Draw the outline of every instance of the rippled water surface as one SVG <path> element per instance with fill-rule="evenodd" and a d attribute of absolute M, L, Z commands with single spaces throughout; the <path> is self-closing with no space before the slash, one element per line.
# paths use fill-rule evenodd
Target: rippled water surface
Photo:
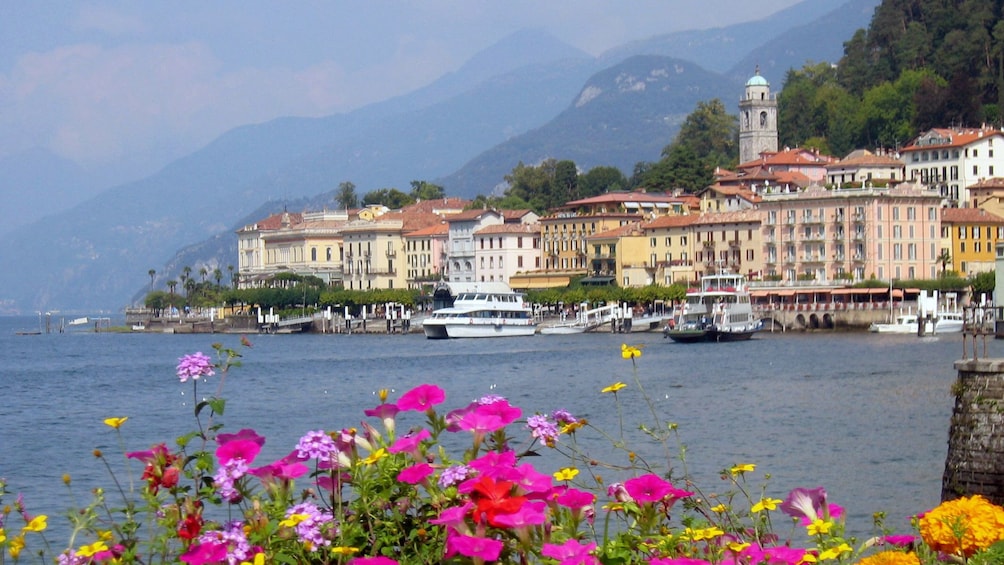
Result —
<path fill-rule="evenodd" d="M 244 354 L 243 365 L 229 373 L 222 395 L 229 401 L 222 421 L 229 432 L 250 426 L 268 438 L 262 458 L 286 455 L 306 430 L 357 426 L 381 387 L 400 393 L 420 383 L 433 382 L 446 389 L 448 410 L 488 393 L 503 395 L 527 414 L 564 408 L 615 435 L 622 425 L 639 454 L 653 460 L 665 460 L 664 451 L 644 443 L 636 426 L 652 422 L 648 406 L 634 387 L 619 392 L 620 412 L 612 397 L 598 392 L 615 381 L 633 382 L 632 364 L 619 356 L 621 342 L 645 345 L 636 373 L 661 419 L 678 424 L 680 439 L 687 447 L 686 467 L 705 491 L 720 488 L 719 471 L 740 462 L 756 462 L 755 483 L 769 472 L 768 494 L 780 498 L 795 486 L 825 486 L 832 500 L 848 509 L 848 529 L 866 534 L 874 511 L 885 511 L 896 528 L 905 529 L 907 516 L 938 504 L 952 404 L 953 362 L 962 357 L 961 335 L 922 338 L 861 333 L 805 334 L 760 334 L 752 342 L 676 345 L 657 334 L 550 336 L 479 340 L 431 341 L 419 336 L 338 336 L 324 335 L 250 336 L 255 346 Z M 7 478 L 10 490 L 24 493 L 30 509 L 58 517 L 69 504 L 60 476 L 70 472 L 78 497 L 95 485 L 109 486 L 107 473 L 91 455 L 95 447 L 112 454 L 122 453 L 117 435 L 101 421 L 109 416 L 129 416 L 121 434 L 126 450 L 139 450 L 194 430 L 192 383 L 180 384 L 173 372 L 179 356 L 196 351 L 209 352 L 215 340 L 237 349 L 239 335 L 77 334 L 18 336 L 13 331 L 36 326 L 31 318 L 0 318 L 0 350 L 3 356 L 3 400 L 0 404 L 0 477 Z M 606 442 L 588 440 L 598 460 L 612 456 Z M 216 376 L 200 386 L 199 395 L 216 392 Z M 988 356 L 1001 356 L 1004 343 L 989 342 Z M 605 471 L 607 482 L 622 478 Z"/>

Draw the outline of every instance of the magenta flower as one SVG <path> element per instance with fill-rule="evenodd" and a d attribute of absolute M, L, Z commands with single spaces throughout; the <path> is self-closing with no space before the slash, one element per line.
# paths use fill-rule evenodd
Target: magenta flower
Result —
<path fill-rule="evenodd" d="M 220 445 L 236 440 L 246 440 L 255 442 L 260 446 L 265 445 L 266 438 L 257 434 L 258 433 L 251 429 L 242 429 L 236 433 L 232 434 L 221 433 L 217 437 L 217 443 Z"/>
<path fill-rule="evenodd" d="M 431 437 L 431 433 L 427 430 L 423 428 L 419 432 L 408 434 L 400 438 L 392 445 L 387 449 L 391 453 L 398 453 L 403 452 L 410 453 L 417 458 L 419 457 L 418 447 L 422 441 Z"/>
<path fill-rule="evenodd" d="M 887 544 L 899 547 L 908 547 L 917 541 L 917 537 L 910 535 L 889 535 L 881 538 L 880 543 Z"/>
<path fill-rule="evenodd" d="M 807 552 L 806 550 L 801 548 L 781 547 L 772 547 L 764 548 L 755 544 L 747 547 L 740 552 L 739 557 L 747 559 L 749 563 L 765 563 L 771 565 L 797 565 L 801 563 Z"/>
<path fill-rule="evenodd" d="M 500 417 L 496 415 L 485 413 L 475 409 L 460 415 L 456 421 L 456 425 L 459 430 L 470 431 L 478 435 L 482 435 L 494 432 L 504 427 L 505 425 Z"/>
<path fill-rule="evenodd" d="M 802 488 L 800 487 L 792 490 L 784 501 L 780 505 L 781 510 L 788 515 L 797 518 L 804 518 L 811 522 L 817 519 L 826 507 L 826 492 L 824 488 L 820 487 L 813 489 Z"/>
<path fill-rule="evenodd" d="M 403 394 L 397 404 L 397 408 L 402 411 L 414 411 L 425 412 L 431 409 L 445 400 L 445 393 L 442 389 L 435 385 L 429 384 L 424 384 L 418 386 Z"/>
<path fill-rule="evenodd" d="M 201 352 L 198 352 L 180 357 L 177 367 L 177 375 L 182 383 L 191 379 L 196 380 L 203 376 L 212 376 L 215 374 L 213 364 L 210 358 Z"/>
<path fill-rule="evenodd" d="M 556 495 L 555 500 L 558 504 L 573 510 L 577 510 L 595 503 L 595 495 L 592 493 L 572 488 L 565 487 L 561 487 L 561 492 Z"/>
<path fill-rule="evenodd" d="M 390 558 L 379 556 L 374 557 L 356 557 L 349 561 L 349 565 L 399 565 L 396 560 Z"/>
<path fill-rule="evenodd" d="M 543 502 L 527 502 L 520 507 L 516 512 L 509 514 L 501 514 L 495 517 L 495 523 L 507 528 L 521 528 L 543 524 L 546 520 L 545 509 L 547 505 Z"/>
<path fill-rule="evenodd" d="M 249 470 L 249 474 L 259 477 L 263 482 L 267 484 L 277 480 L 290 480 L 295 479 L 307 473 L 310 469 L 301 463 L 295 451 L 285 457 L 267 465 Z"/>
<path fill-rule="evenodd" d="M 447 537 L 447 549 L 445 557 L 449 558 L 458 553 L 467 557 L 478 558 L 487 561 L 496 561 L 498 558 L 504 545 L 502 541 L 498 540 L 472 536 L 468 536 L 454 532 Z"/>
<path fill-rule="evenodd" d="M 221 562 L 227 558 L 228 549 L 226 544 L 209 542 L 205 543 L 193 544 L 184 554 L 179 557 L 180 561 L 188 563 L 192 565 L 202 565 Z"/>
<path fill-rule="evenodd" d="M 252 440 L 242 439 L 236 439 L 220 445 L 216 450 L 216 455 L 221 465 L 225 464 L 235 459 L 241 459 L 248 464 L 252 463 L 257 455 L 260 451 L 261 445 Z"/>
<path fill-rule="evenodd" d="M 569 539 L 562 545 L 558 545 L 546 543 L 542 546 L 541 554 L 559 561 L 559 565 L 599 565 L 599 560 L 594 556 L 590 552 L 596 548 L 596 544 L 592 542 L 584 545 L 574 539 Z"/>
<path fill-rule="evenodd" d="M 465 505 L 447 508 L 441 511 L 439 517 L 428 521 L 433 524 L 442 525 L 457 531 L 463 532 L 467 531 L 466 517 L 474 507 L 474 503 L 466 502 Z"/>
<path fill-rule="evenodd" d="M 673 486 L 667 481 L 654 474 L 649 474 L 627 480 L 624 484 L 624 488 L 633 500 L 641 504 L 647 503 L 651 503 L 659 501 L 672 492 Z"/>
<path fill-rule="evenodd" d="M 432 466 L 426 463 L 420 463 L 406 468 L 400 471 L 397 477 L 398 481 L 413 485 L 421 482 L 434 472 L 434 470 Z"/>
<path fill-rule="evenodd" d="M 649 565 L 710 565 L 710 562 L 700 559 L 684 557 L 679 557 L 675 558 L 655 558 L 649 561 Z"/>
<path fill-rule="evenodd" d="M 382 419 L 385 428 L 388 432 L 393 433 L 395 426 L 395 418 L 400 410 L 397 405 L 385 403 L 371 409 L 364 410 L 364 415 L 371 417 L 377 417 Z"/>
<path fill-rule="evenodd" d="M 527 463 L 519 466 L 516 470 L 518 473 L 512 479 L 523 492 L 530 498 L 542 498 L 550 492 L 553 486 L 551 475 L 546 475 L 537 471 L 531 464 Z"/>

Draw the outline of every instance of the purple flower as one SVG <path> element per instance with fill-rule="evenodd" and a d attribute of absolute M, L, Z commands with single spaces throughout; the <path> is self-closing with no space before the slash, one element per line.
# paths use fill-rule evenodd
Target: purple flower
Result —
<path fill-rule="evenodd" d="M 552 448 L 558 439 L 559 433 L 557 425 L 549 420 L 546 415 L 533 415 L 528 418 L 526 427 L 531 430 L 532 437 L 540 440 L 548 446 Z"/>
<path fill-rule="evenodd" d="M 573 424 L 578 423 L 578 419 L 572 416 L 568 411 L 561 409 L 553 410 L 552 417 L 558 424 L 565 425 Z"/>
<path fill-rule="evenodd" d="M 333 513 L 323 511 L 314 504 L 309 502 L 305 502 L 293 506 L 286 511 L 286 518 L 296 515 L 301 518 L 294 527 L 299 540 L 308 547 L 316 551 L 320 546 L 328 546 L 332 543 L 330 538 L 337 534 L 337 528 L 335 527 Z"/>
<path fill-rule="evenodd" d="M 220 561 L 225 561 L 230 565 L 236 565 L 248 560 L 252 553 L 252 548 L 244 533 L 243 523 L 239 521 L 229 522 L 222 530 L 213 530 L 203 533 L 199 538 L 199 542 L 203 545 L 211 545 L 216 546 L 213 550 L 217 555 L 221 546 L 226 553 L 222 558 L 208 559 L 201 563 L 214 563 Z"/>
<path fill-rule="evenodd" d="M 456 484 L 468 478 L 469 475 L 473 472 L 472 468 L 466 465 L 460 464 L 461 465 L 452 466 L 444 469 L 438 481 L 439 486 L 443 489 Z"/>
<path fill-rule="evenodd" d="M 397 561 L 390 558 L 379 556 L 373 557 L 356 557 L 349 561 L 349 565 L 398 565 Z"/>
<path fill-rule="evenodd" d="M 211 358 L 201 352 L 197 352 L 179 358 L 179 363 L 177 367 L 177 375 L 182 383 L 191 379 L 196 380 L 203 376 L 213 376 L 215 373 Z"/>
<path fill-rule="evenodd" d="M 782 511 L 790 516 L 797 518 L 804 518 L 811 522 L 817 519 L 826 507 L 826 491 L 821 487 L 813 489 L 803 488 L 799 487 L 792 490 L 784 501 L 779 505 Z"/>
<path fill-rule="evenodd" d="M 333 458 L 337 456 L 339 450 L 334 440 L 322 430 L 308 431 L 299 441 L 296 448 L 297 455 L 301 460 L 312 459 L 316 459 L 321 462 L 331 462 Z"/>
<path fill-rule="evenodd" d="M 220 464 L 214 477 L 214 484 L 222 497 L 232 503 L 240 502 L 242 495 L 236 488 L 235 483 L 247 473 L 249 467 L 246 461 L 241 458 L 234 458 Z"/>

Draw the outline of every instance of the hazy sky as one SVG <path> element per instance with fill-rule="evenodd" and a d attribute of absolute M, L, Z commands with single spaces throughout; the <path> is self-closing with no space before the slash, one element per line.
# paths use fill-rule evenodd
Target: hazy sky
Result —
<path fill-rule="evenodd" d="M 595 0 L 557 1 L 524 0 L 320 1 L 268 2 L 251 0 L 113 1 L 0 1 L 0 158 L 34 147 L 43 147 L 91 168 L 129 158 L 166 161 L 195 150 L 231 127 L 286 115 L 320 116 L 349 110 L 415 89 L 458 67 L 472 55 L 518 29 L 537 28 L 594 55 L 623 42 L 683 29 L 710 28 L 763 17 L 800 0 Z"/>

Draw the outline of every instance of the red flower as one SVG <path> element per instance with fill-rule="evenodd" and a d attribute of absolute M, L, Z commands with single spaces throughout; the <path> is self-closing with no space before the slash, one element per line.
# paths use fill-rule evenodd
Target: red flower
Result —
<path fill-rule="evenodd" d="M 177 534 L 180 539 L 191 540 L 196 539 L 201 532 L 201 529 L 204 523 L 202 516 L 199 514 L 188 514 L 178 527 Z"/>
<path fill-rule="evenodd" d="M 527 500 L 525 496 L 512 496 L 512 491 L 515 483 L 508 481 L 498 481 L 488 476 L 483 476 L 475 483 L 471 492 L 471 499 L 475 506 L 472 511 L 472 518 L 480 524 L 485 519 L 489 525 L 496 527 L 506 527 L 501 523 L 496 521 L 496 516 L 518 512 Z"/>

